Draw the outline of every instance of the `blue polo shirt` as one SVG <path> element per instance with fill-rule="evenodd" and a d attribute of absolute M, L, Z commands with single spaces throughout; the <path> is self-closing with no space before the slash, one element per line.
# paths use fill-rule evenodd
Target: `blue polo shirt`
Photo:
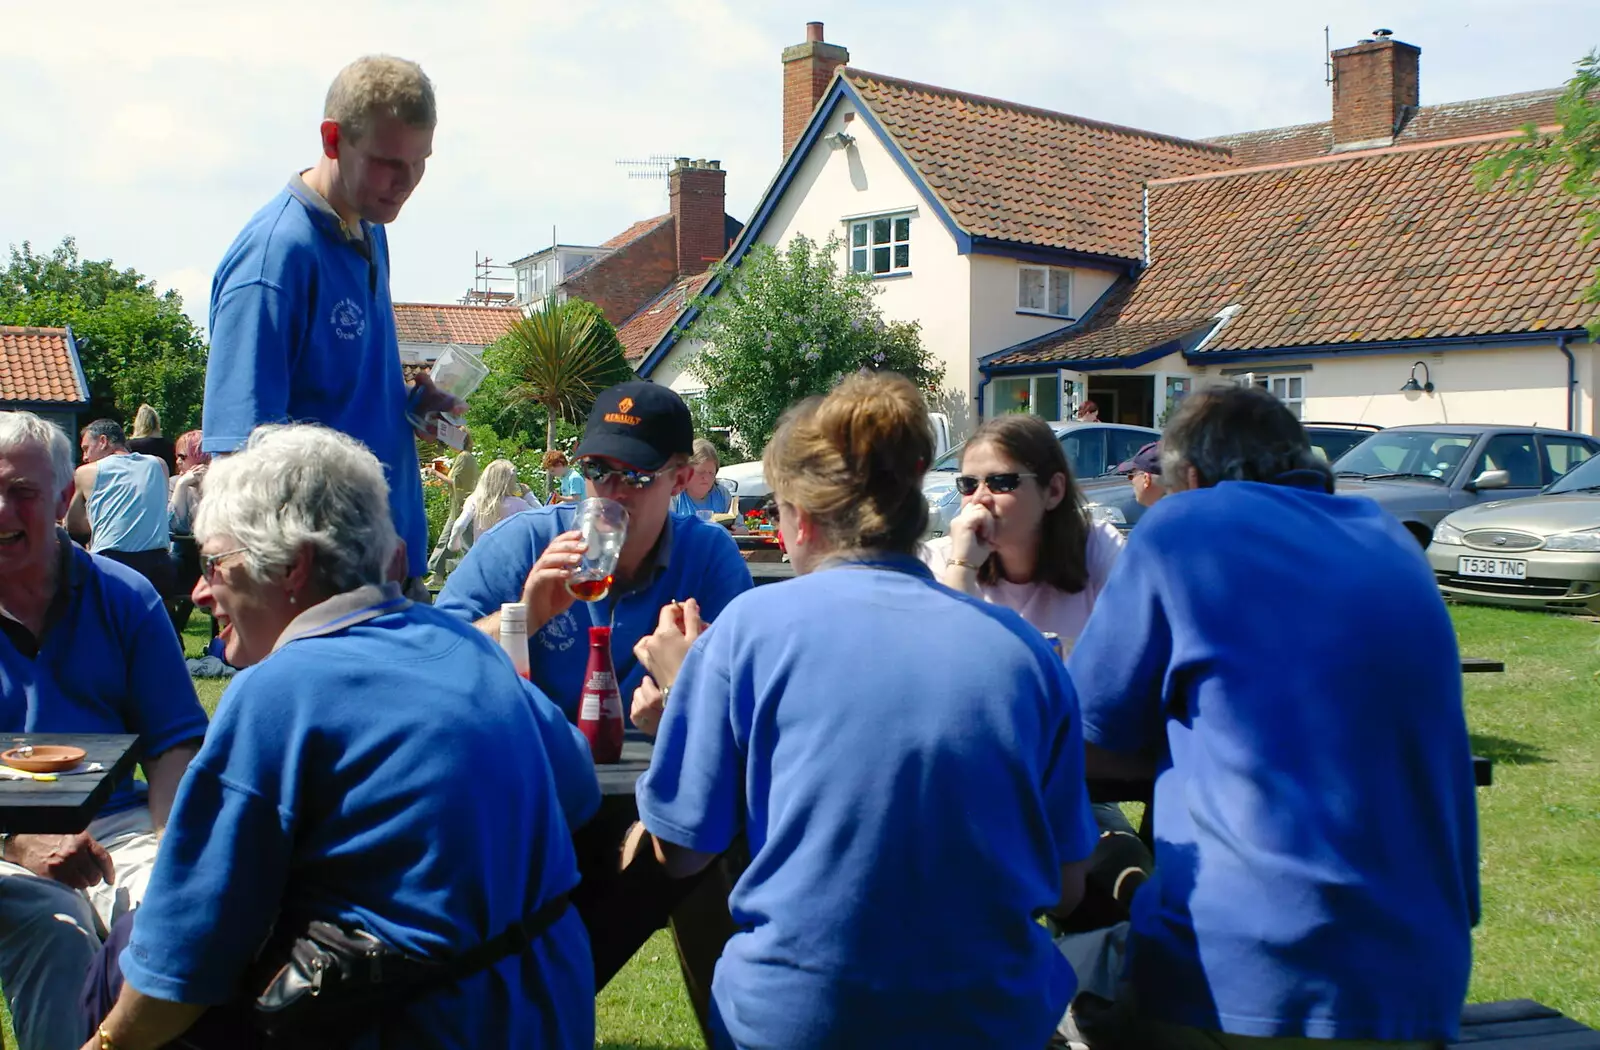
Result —
<path fill-rule="evenodd" d="M 583 498 L 586 494 L 585 480 L 579 471 L 575 469 L 569 469 L 568 473 L 560 480 L 560 493 L 564 496 Z"/>
<path fill-rule="evenodd" d="M 0 732 L 138 734 L 143 757 L 154 757 L 176 745 L 206 735 L 208 718 L 198 701 L 179 643 L 160 597 L 144 576 L 110 559 L 88 554 L 58 533 L 62 545 L 60 587 L 47 617 L 43 640 L 37 640 L 22 626 L 0 615 Z M 116 813 L 145 803 L 145 785 L 128 776 L 119 781 L 99 816 Z"/>
<path fill-rule="evenodd" d="M 706 620 L 714 620 L 735 596 L 752 587 L 751 575 L 729 533 L 720 526 L 668 514 L 657 550 L 638 588 L 616 598 L 611 651 L 626 712 L 632 693 L 646 673 L 632 652 L 636 642 L 655 631 L 663 605 L 695 597 Z M 498 611 L 503 603 L 520 601 L 524 582 L 538 556 L 556 536 L 575 527 L 576 504 L 561 504 L 511 516 L 477 539 L 438 597 L 435 607 L 471 622 Z M 571 718 L 575 718 L 588 656 L 588 626 L 605 623 L 610 598 L 592 605 L 576 603 L 529 638 L 531 680 Z"/>
<path fill-rule="evenodd" d="M 404 951 L 439 958 L 468 950 L 577 885 L 576 861 L 540 729 L 523 685 L 494 643 L 465 623 L 403 599 L 394 585 L 342 594 L 346 615 L 326 616 L 320 605 L 294 622 L 272 655 L 236 676 L 221 700 L 211 732 L 184 780 L 129 944 L 119 959 L 127 983 L 150 996 L 194 1004 L 227 1003 L 275 921 L 297 928 L 310 918 L 359 925 Z M 594 977 L 586 930 L 571 909 L 528 949 L 456 984 L 389 1006 L 382 1045 L 397 1047 L 571 1047 L 592 1045 Z"/>
<path fill-rule="evenodd" d="M 732 505 L 732 499 L 728 491 L 719 483 L 714 483 L 703 500 L 694 500 L 687 491 L 680 492 L 674 499 L 671 508 L 673 513 L 685 516 L 695 516 L 698 511 L 707 510 L 720 514 L 730 512 Z"/>
<path fill-rule="evenodd" d="M 1142 1012 L 1157 1020 L 1254 1037 L 1429 1041 L 1454 1039 L 1471 966 L 1470 930 L 1479 916 L 1476 802 L 1455 632 L 1415 538 L 1373 501 L 1283 485 L 1227 482 L 1165 498 L 1148 512 L 1132 535 L 1069 659 L 1089 742 L 1109 751 L 1159 756 L 1154 798 L 1155 876 L 1134 898 L 1128 969 Z"/>
<path fill-rule="evenodd" d="M 1074 973 L 1035 917 L 1061 897 L 1061 865 L 1087 858 L 1099 837 L 1088 806 L 1077 705 L 1060 660 L 1016 613 L 944 588 L 916 559 L 889 557 L 877 562 L 847 562 L 738 597 L 690 650 L 665 710 L 650 769 L 636 787 L 640 816 L 652 834 L 692 850 L 719 854 L 744 830 L 752 859 L 729 899 L 736 932 L 718 963 L 712 990 L 716 1008 L 738 1046 L 1043 1047 L 1077 987 Z"/>
<path fill-rule="evenodd" d="M 389 504 L 398 534 L 407 544 L 409 575 L 426 574 L 428 532 L 414 434 L 406 416 L 408 391 L 402 375 L 389 286 L 389 255 L 384 227 L 363 222 L 360 231 L 348 231 L 325 202 L 296 175 L 284 190 L 252 218 L 230 248 L 213 279 L 210 313 L 210 341 L 203 414 L 204 450 L 213 454 L 238 450 L 254 427 L 263 423 L 316 422 L 341 431 L 364 443 L 383 464 L 389 487 Z"/>

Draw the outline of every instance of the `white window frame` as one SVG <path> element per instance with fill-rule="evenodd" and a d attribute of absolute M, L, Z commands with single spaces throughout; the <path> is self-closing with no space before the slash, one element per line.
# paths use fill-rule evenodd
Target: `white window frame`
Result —
<path fill-rule="evenodd" d="M 864 272 L 875 278 L 899 276 L 912 273 L 910 252 L 914 211 L 903 210 L 849 218 L 844 220 L 845 232 L 846 269 L 850 272 Z M 874 223 L 888 220 L 890 237 L 887 242 L 874 241 Z M 875 249 L 886 248 L 889 252 L 889 269 L 881 271 L 875 269 Z M 897 265 L 897 248 L 905 247 L 906 265 Z M 864 243 L 857 246 L 855 233 L 859 229 L 864 230 Z M 856 254 L 861 253 L 865 262 L 864 267 L 857 269 Z M 905 224 L 905 237 L 898 237 L 898 228 L 902 220 Z"/>
<path fill-rule="evenodd" d="M 517 301 L 527 303 L 530 298 L 530 267 L 519 267 L 516 271 Z"/>
<path fill-rule="evenodd" d="M 1071 320 L 1073 316 L 1071 308 L 1072 280 L 1072 271 L 1066 268 L 1029 264 L 1023 264 L 1018 266 L 1017 293 L 1017 312 L 1022 313 Z M 1025 305 L 1022 298 L 1024 275 L 1030 271 L 1045 273 L 1044 290 L 1044 306 L 1040 308 Z M 1064 304 L 1065 312 L 1057 313 L 1050 310 L 1050 305 L 1055 299 L 1055 293 L 1061 284 L 1065 284 Z"/>
<path fill-rule="evenodd" d="M 1304 418 L 1304 403 L 1306 399 L 1309 380 L 1309 372 L 1273 373 L 1249 373 L 1241 373 L 1233 378 L 1242 385 L 1252 385 L 1266 390 L 1274 395 L 1292 411 L 1298 420 Z M 1290 396 L 1293 380 L 1299 380 L 1299 396 Z"/>
<path fill-rule="evenodd" d="M 1028 380 L 1028 391 L 1027 414 L 1038 415 L 1039 391 L 1043 388 L 1048 388 L 1056 395 L 1056 417 L 1045 418 L 1049 422 L 1058 422 L 1065 418 L 1062 414 L 1065 409 L 1065 402 L 1061 372 L 1037 374 L 998 376 L 996 381 L 1009 381 Z M 988 414 L 994 416 L 1014 411 L 1014 407 L 1009 405 L 1002 406 L 992 405 Z M 995 392 L 991 386 L 991 396 Z"/>

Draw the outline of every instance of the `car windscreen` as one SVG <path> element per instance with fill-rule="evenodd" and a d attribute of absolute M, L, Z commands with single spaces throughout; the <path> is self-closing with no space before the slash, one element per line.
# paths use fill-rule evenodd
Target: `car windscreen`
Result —
<path fill-rule="evenodd" d="M 1548 494 L 1554 494 L 1600 488 L 1600 456 L 1595 456 L 1580 464 L 1542 490 Z"/>
<path fill-rule="evenodd" d="M 1331 463 L 1372 434 L 1368 430 L 1323 429 L 1307 427 L 1307 436 L 1313 450 L 1319 454 L 1325 462 Z"/>
<path fill-rule="evenodd" d="M 1452 476 L 1476 440 L 1474 435 L 1419 431 L 1390 430 L 1371 435 L 1334 461 L 1332 467 L 1336 475 L 1370 477 L 1410 477 L 1447 479 Z"/>

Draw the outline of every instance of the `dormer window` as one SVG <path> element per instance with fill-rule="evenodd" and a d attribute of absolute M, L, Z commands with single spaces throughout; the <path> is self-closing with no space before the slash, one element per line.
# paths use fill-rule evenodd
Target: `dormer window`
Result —
<path fill-rule="evenodd" d="M 1018 297 L 1018 312 L 1034 313 L 1063 318 L 1072 318 L 1070 306 L 1071 270 L 1057 267 L 1021 266 L 1019 270 Z"/>

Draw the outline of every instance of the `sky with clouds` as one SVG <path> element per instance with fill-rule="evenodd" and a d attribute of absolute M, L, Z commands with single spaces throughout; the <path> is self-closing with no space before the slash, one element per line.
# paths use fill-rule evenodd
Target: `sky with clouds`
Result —
<path fill-rule="evenodd" d="M 741 219 L 752 211 L 780 161 L 781 48 L 804 40 L 806 21 L 817 20 L 860 68 L 1171 134 L 1198 137 L 1327 119 L 1331 96 L 1323 80 L 1324 24 L 1337 49 L 1383 26 L 1421 49 L 1421 102 L 1427 104 L 1553 87 L 1570 78 L 1574 61 L 1600 43 L 1600 5 L 1590 0 L 1413 0 L 1378 4 L 1369 0 L 1120 0 L 1091 4 L 1076 0 L 853 0 L 561 0 L 277 0 L 273 3 L 89 0 L 51 4 L 0 2 L 0 246 L 28 241 L 42 251 L 73 235 L 83 255 L 137 268 L 182 293 L 190 315 L 204 325 L 211 272 L 244 222 L 297 171 L 316 161 L 322 100 L 336 70 L 361 53 L 387 52 L 418 60 L 435 83 L 441 117 L 428 174 L 390 231 L 396 300 L 454 302 L 472 285 L 475 252 L 506 262 L 550 244 L 552 227 L 564 243 L 599 243 L 636 220 L 666 211 L 666 182 L 631 179 L 615 161 L 659 154 L 720 159 L 727 170 L 728 211 Z"/>

